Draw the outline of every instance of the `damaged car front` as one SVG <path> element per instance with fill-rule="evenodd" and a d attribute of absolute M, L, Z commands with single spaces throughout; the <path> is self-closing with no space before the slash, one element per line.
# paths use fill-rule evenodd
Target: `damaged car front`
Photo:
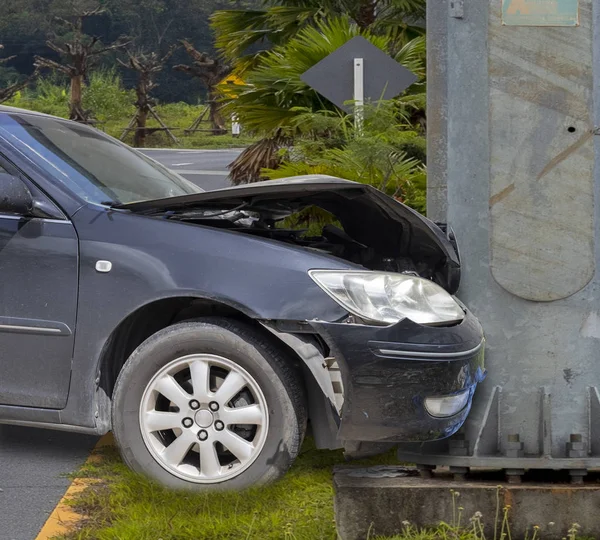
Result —
<path fill-rule="evenodd" d="M 276 318 L 261 318 L 259 322 L 302 359 L 309 399 L 309 415 L 318 448 L 344 447 L 349 455 L 361 455 L 384 449 L 396 442 L 432 441 L 450 436 L 460 428 L 468 414 L 476 385 L 485 378 L 483 332 L 477 320 L 454 295 L 460 282 L 460 262 L 453 234 L 370 186 L 316 174 L 169 199 L 121 205 L 130 212 L 224 230 L 284 244 L 319 257 L 308 262 L 305 282 L 299 287 L 289 286 L 289 295 L 301 290 L 301 297 L 292 301 L 303 308 L 283 310 Z M 311 313 L 300 320 L 298 312 Z"/>

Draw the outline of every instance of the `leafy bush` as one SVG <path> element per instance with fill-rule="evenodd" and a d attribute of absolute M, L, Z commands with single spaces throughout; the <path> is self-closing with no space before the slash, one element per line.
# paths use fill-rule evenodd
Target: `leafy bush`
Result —
<path fill-rule="evenodd" d="M 120 119 L 125 122 L 134 112 L 135 94 L 133 90 L 127 90 L 123 88 L 120 76 L 113 70 L 101 70 L 93 73 L 83 91 L 83 101 L 85 109 L 91 109 L 95 117 L 102 122 Z M 45 77 L 40 77 L 32 88 L 19 93 L 5 104 L 27 109 L 62 117 L 68 117 L 69 93 L 69 82 L 65 77 L 52 74 Z"/>
<path fill-rule="evenodd" d="M 165 103 L 160 105 L 160 115 L 164 122 L 170 127 L 182 127 L 189 128 L 202 112 L 205 107 L 201 104 L 194 105 L 183 102 L 175 102 L 173 103 Z M 208 117 L 205 117 L 206 124 L 202 127 L 208 127 Z"/>
<path fill-rule="evenodd" d="M 68 109 L 69 97 L 68 86 L 64 78 L 53 75 L 46 77 L 40 77 L 34 86 L 16 94 L 12 99 L 5 103 L 9 105 L 39 112 L 64 117 L 68 116 Z"/>
<path fill-rule="evenodd" d="M 136 99 L 134 90 L 127 90 L 123 88 L 121 77 L 115 70 L 111 69 L 92 72 L 87 83 L 83 91 L 83 102 L 84 108 L 92 110 L 93 116 L 102 122 L 120 119 L 126 123 L 135 112 L 134 103 Z"/>
<path fill-rule="evenodd" d="M 397 102 L 392 100 L 373 105 L 366 105 L 363 112 L 362 128 L 356 127 L 353 117 L 328 111 L 296 111 L 295 127 L 301 134 L 292 146 L 283 150 L 281 164 L 275 169 L 265 169 L 263 174 L 272 179 L 307 174 L 327 174 L 371 185 L 424 213 L 426 206 L 426 176 L 425 163 L 426 151 L 424 138 L 403 123 Z"/>

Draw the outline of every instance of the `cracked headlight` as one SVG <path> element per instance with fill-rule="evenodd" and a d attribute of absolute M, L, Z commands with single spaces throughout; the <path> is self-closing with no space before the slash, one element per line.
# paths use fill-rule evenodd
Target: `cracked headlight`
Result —
<path fill-rule="evenodd" d="M 430 280 L 402 274 L 362 271 L 312 270 L 308 273 L 318 285 L 337 302 L 350 312 L 365 320 L 380 323 L 395 323 L 406 318 L 421 325 L 460 322 L 464 317 L 464 311 L 449 293 Z"/>

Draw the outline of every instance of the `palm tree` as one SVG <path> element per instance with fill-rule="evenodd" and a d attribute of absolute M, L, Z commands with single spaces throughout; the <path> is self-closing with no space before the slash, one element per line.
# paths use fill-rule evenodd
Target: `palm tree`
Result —
<path fill-rule="evenodd" d="M 368 30 L 375 34 L 386 35 L 389 39 L 390 52 L 394 53 L 409 40 L 423 33 L 421 21 L 425 18 L 425 0 L 279 0 L 276 4 L 271 0 L 263 0 L 262 8 L 250 10 L 221 10 L 212 15 L 212 26 L 216 36 L 216 46 L 228 60 L 237 63 L 238 72 L 245 71 L 254 66 L 262 54 L 272 45 L 282 45 L 286 43 L 300 31 L 308 26 L 314 26 L 327 18 L 345 16 L 361 30 Z M 254 53 L 247 53 L 254 48 Z"/>
<path fill-rule="evenodd" d="M 276 165 L 279 148 L 289 144 L 294 138 L 302 135 L 297 123 L 298 117 L 309 111 L 331 111 L 342 114 L 337 107 L 323 98 L 300 79 L 303 73 L 353 37 L 360 35 L 387 53 L 392 47 L 393 38 L 387 35 L 377 35 L 370 30 L 362 28 L 348 17 L 340 16 L 320 21 L 313 26 L 305 26 L 285 43 L 263 53 L 258 64 L 244 75 L 245 85 L 237 90 L 237 98 L 226 103 L 225 110 L 236 115 L 245 129 L 261 134 L 264 138 L 251 146 L 238 157 L 230 168 L 230 178 L 235 183 L 251 182 L 262 179 L 262 168 Z M 423 79 L 425 74 L 424 65 L 425 41 L 421 35 L 406 43 L 395 55 L 395 59 Z M 412 93 L 399 100 L 400 110 L 408 114 L 409 110 L 421 107 L 424 101 L 424 83 L 418 83 L 411 89 Z"/>

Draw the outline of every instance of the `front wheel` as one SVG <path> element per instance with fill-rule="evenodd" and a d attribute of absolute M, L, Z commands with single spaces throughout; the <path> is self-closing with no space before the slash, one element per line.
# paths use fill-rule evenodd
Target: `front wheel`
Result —
<path fill-rule="evenodd" d="M 306 427 L 306 410 L 302 381 L 291 361 L 258 332 L 246 324 L 228 319 L 211 318 L 178 324 L 160 331 L 141 344 L 128 359 L 119 376 L 113 396 L 113 431 L 124 461 L 133 469 L 171 487 L 199 489 L 206 488 L 239 489 L 277 479 L 285 473 L 297 455 Z"/>

